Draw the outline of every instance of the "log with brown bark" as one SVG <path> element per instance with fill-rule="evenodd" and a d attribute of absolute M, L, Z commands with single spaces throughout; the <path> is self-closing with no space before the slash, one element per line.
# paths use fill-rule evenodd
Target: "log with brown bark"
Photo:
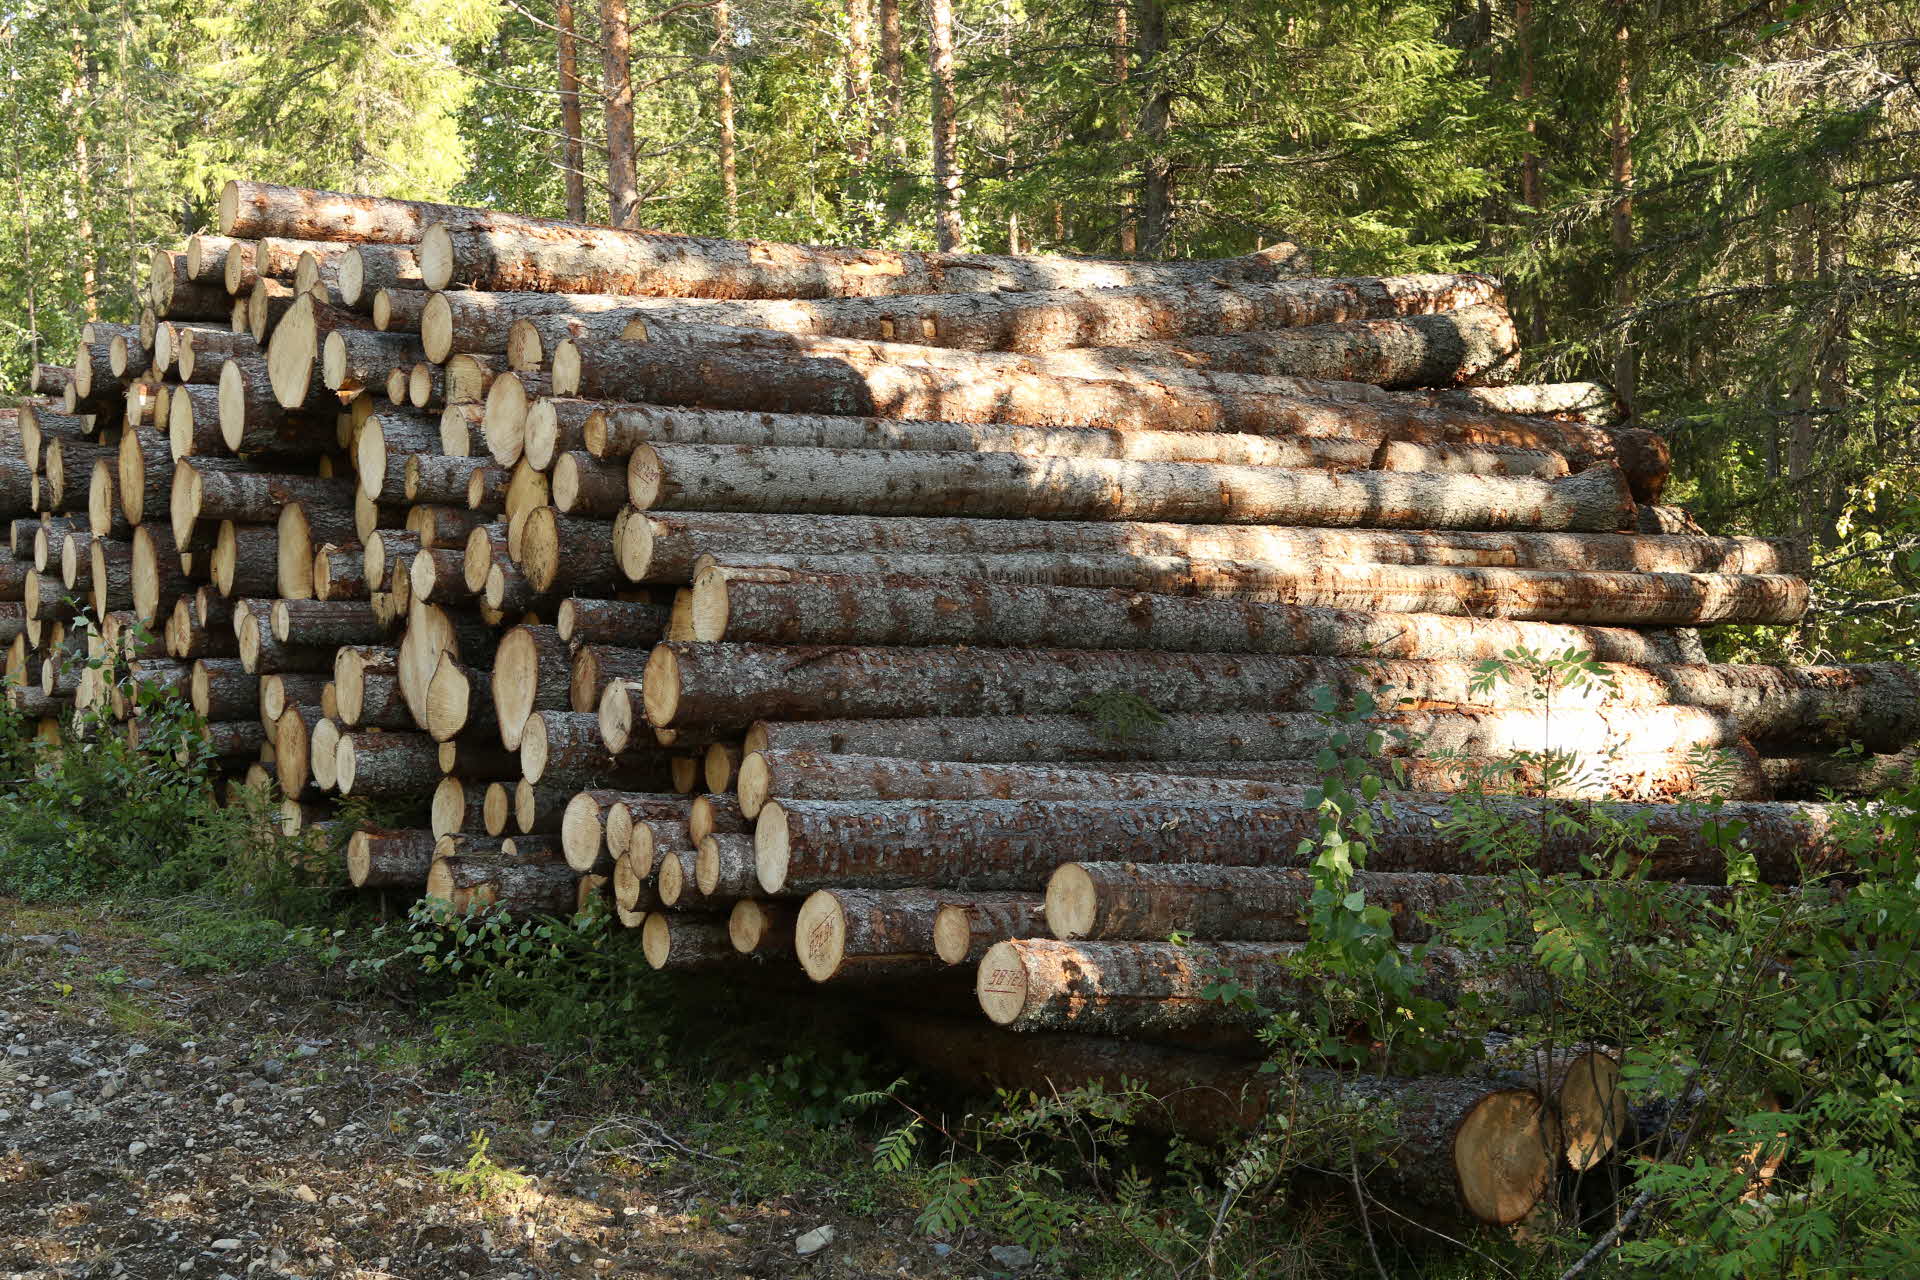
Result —
<path fill-rule="evenodd" d="M 312 765 L 315 728 L 326 719 L 321 708 L 310 705 L 294 705 L 286 708 L 275 721 L 272 731 L 276 777 L 282 795 L 298 797 L 316 777 Z"/>
<path fill-rule="evenodd" d="M 598 717 L 592 713 L 544 710 L 532 713 L 523 729 L 520 750 L 523 774 L 528 782 L 574 788 L 590 784 L 627 791 L 669 792 L 671 785 L 670 772 L 664 757 L 652 750 L 615 755 L 609 752 L 600 735 Z"/>
<path fill-rule="evenodd" d="M 384 645 L 342 646 L 335 655 L 333 675 L 341 717 L 349 726 L 388 729 L 413 729 L 414 721 L 401 695 L 398 679 L 398 650 Z"/>
<path fill-rule="evenodd" d="M 342 396 L 351 396 L 369 388 L 384 388 L 390 375 L 397 371 L 406 376 L 423 355 L 419 340 L 412 334 L 369 331 L 365 329 L 340 327 L 326 334 L 321 348 L 321 382 L 329 390 Z"/>
<path fill-rule="evenodd" d="M 357 328 L 358 316 L 315 299 L 310 293 L 296 296 L 274 327 L 265 347 L 269 376 L 276 400 L 283 408 L 294 409 L 307 403 L 316 386 L 325 387 L 322 375 L 322 354 L 326 337 L 335 330 Z"/>
<path fill-rule="evenodd" d="M 1829 742 L 1843 721 L 1846 737 L 1874 745 L 1905 744 L 1920 730 L 1920 677 L 1894 664 L 1791 668 L 1731 664 L 1659 665 L 1599 664 L 1593 683 L 1549 688 L 1551 674 L 1515 665 L 1490 682 L 1478 663 L 1120 651 L 793 647 L 665 642 L 654 649 L 644 683 L 646 720 L 658 729 L 690 724 L 743 727 L 756 719 L 880 718 L 966 714 L 1045 714 L 1072 711 L 1115 690 L 1135 691 L 1159 712 L 1307 710 L 1315 697 L 1330 696 L 1341 706 L 1363 693 L 1382 709 L 1396 710 L 1404 700 L 1445 708 L 1520 709 L 1547 695 L 1560 708 L 1688 706 L 1727 713 L 1754 742 L 1787 738 Z"/>
<path fill-rule="evenodd" d="M 1806 544 L 1788 540 L 1563 533 L 1291 529 L 1266 526 L 1153 524 L 1149 523 L 728 513 L 655 513 L 630 517 L 622 524 L 618 555 L 623 573 L 635 582 L 688 583 L 702 555 L 766 557 L 850 555 L 925 555 L 930 547 L 948 555 L 1153 556 L 1252 561 L 1299 568 L 1322 564 L 1428 564 L 1562 570 L 1805 575 L 1811 567 Z"/>
<path fill-rule="evenodd" d="M 427 687 L 425 718 L 428 734 L 438 742 L 448 741 L 463 732 L 484 733 L 497 732 L 492 706 L 483 693 L 485 673 L 461 665 L 449 655 L 443 654 Z"/>
<path fill-rule="evenodd" d="M 393 888 L 415 890 L 424 888 L 433 859 L 435 834 L 427 831 L 364 828 L 352 834 L 347 845 L 346 858 L 349 881 L 357 888 Z"/>
<path fill-rule="evenodd" d="M 814 981 L 890 977 L 923 977 L 937 968 L 933 939 L 933 921 L 943 900 L 928 890 L 907 888 L 893 890 L 823 889 L 807 897 L 798 910 L 795 928 L 796 947 L 802 968 Z"/>
<path fill-rule="evenodd" d="M 258 715 L 260 708 L 260 683 L 237 658 L 204 658 L 194 663 L 190 679 L 190 700 L 196 712 L 206 720 L 236 720 Z"/>
<path fill-rule="evenodd" d="M 1317 811 L 1296 803 L 1202 805 L 1147 802 L 968 801 L 964 802 L 768 802 L 756 823 L 760 885 L 770 895 L 792 896 L 835 884 L 878 888 L 960 881 L 974 887 L 1038 891 L 1072 848 L 1092 846 L 1114 861 L 1211 863 L 1226 866 L 1291 866 L 1317 839 Z M 1829 833 L 1833 817 L 1823 806 L 1754 802 L 1729 802 L 1714 818 L 1698 807 L 1488 798 L 1473 801 L 1476 811 L 1523 834 L 1535 866 L 1546 872 L 1580 872 L 1592 841 L 1583 818 L 1646 823 L 1646 846 L 1631 857 L 1650 879 L 1716 882 L 1725 877 L 1727 853 L 1716 837 L 1726 819 L 1745 821 L 1748 848 L 1766 882 L 1797 880 L 1804 868 L 1836 869 L 1846 857 Z M 1370 810 L 1375 827 L 1369 865 L 1373 870 L 1458 872 L 1472 862 L 1459 826 L 1442 826 L 1456 813 L 1450 799 L 1402 793 Z"/>
<path fill-rule="evenodd" d="M 550 423 L 582 415 L 580 447 L 602 458 L 623 458 L 645 444 L 751 445 L 764 447 L 863 448 L 914 451 L 986 451 L 1053 457 L 1213 463 L 1300 468 L 1457 471 L 1556 477 L 1569 473 L 1566 457 L 1555 451 L 1502 446 L 1426 445 L 1339 436 L 1268 436 L 1244 434 L 889 420 L 885 418 L 695 409 L 549 398 L 536 403 L 526 416 L 526 454 L 536 462 L 553 451 L 545 444 Z"/>
<path fill-rule="evenodd" d="M 275 593 L 278 585 L 278 531 L 274 525 L 243 524 L 230 520 L 222 520 L 210 559 L 211 581 L 222 596 L 265 597 Z"/>
<path fill-rule="evenodd" d="M 576 517 L 612 517 L 628 500 L 628 480 L 626 468 L 620 464 L 602 461 L 583 451 L 561 453 L 553 462 L 551 489 L 554 504 L 559 511 Z"/>
<path fill-rule="evenodd" d="M 223 374 L 225 361 L 237 358 L 257 359 L 263 354 L 250 334 L 206 326 L 196 326 L 185 330 L 182 348 L 175 359 L 183 382 L 219 382 Z"/>
<path fill-rule="evenodd" d="M 272 622 L 275 600 L 241 600 L 236 605 L 235 624 L 240 658 L 250 671 L 258 675 L 293 673 L 321 673 L 332 671 L 334 647 L 283 640 L 274 633 Z"/>
<path fill-rule="evenodd" d="M 352 246 L 338 261 L 337 282 L 343 305 L 364 310 L 370 307 L 376 294 L 383 290 L 424 290 L 415 251 L 410 244 L 399 243 L 391 244 L 363 243 Z"/>
<path fill-rule="evenodd" d="M 934 918 L 934 949 L 941 961 L 947 965 L 977 964 L 991 947 L 1005 940 L 1046 935 L 1045 901 L 1043 895 L 1027 893 L 998 894 L 941 892 L 942 903 Z"/>
<path fill-rule="evenodd" d="M 349 545 L 357 540 L 354 515 L 333 501 L 317 500 L 292 502 L 281 509 L 276 517 L 278 595 L 290 599 L 310 599 L 314 593 L 314 568 L 320 547 Z"/>
<path fill-rule="evenodd" d="M 588 595 L 609 594 L 623 583 L 615 557 L 612 523 L 562 516 L 552 507 L 542 506 L 533 508 L 526 518 L 518 564 L 537 593 Z"/>
<path fill-rule="evenodd" d="M 919 573 L 837 574 L 809 569 L 805 557 L 787 557 L 803 567 L 738 565 L 718 557 L 696 574 L 691 616 L 693 639 L 795 643 L 984 645 L 989 647 L 1142 648 L 1172 651 L 1336 653 L 1431 657 L 1498 657 L 1517 647 L 1546 654 L 1578 650 L 1607 661 L 1682 661 L 1693 657 L 1670 636 L 1629 628 L 1720 621 L 1786 621 L 1804 611 L 1808 592 L 1801 578 L 1339 564 L 1298 570 L 1213 561 L 1031 555 L 1000 557 L 905 557 Z M 1110 586 L 1046 583 L 1107 562 L 1133 564 L 1139 577 Z"/>
<path fill-rule="evenodd" d="M 1079 353 L 1090 360 L 1110 359 L 1118 371 L 1149 361 L 1225 372 L 1357 381 L 1387 388 L 1441 387 L 1508 382 L 1518 362 L 1519 339 L 1504 305 L 1477 305 L 1441 313 L 1342 322 L 1214 336 L 1189 336 Z"/>
<path fill-rule="evenodd" d="M 313 599 L 320 601 L 369 601 L 371 593 L 364 576 L 365 549 L 353 542 L 343 546 L 325 544 L 316 552 L 313 573 Z"/>
<path fill-rule="evenodd" d="M 648 648 L 663 638 L 669 610 L 664 606 L 638 601 L 569 598 L 561 603 L 555 617 L 559 639 L 569 644 L 609 644 L 627 648 Z"/>
<path fill-rule="evenodd" d="M 1206 282 L 1268 282 L 1298 275 L 1298 247 L 1282 244 L 1246 257 L 1188 262 L 1125 262 L 1063 257 L 948 254 L 853 248 L 824 248 L 753 241 L 724 240 L 562 224 L 494 229 L 452 217 L 422 232 L 418 254 L 428 288 L 465 287 L 503 291 L 723 298 L 819 298 L 1101 288 Z"/>
<path fill-rule="evenodd" d="M 456 776 L 449 775 L 443 777 L 434 792 L 430 807 L 430 827 L 436 839 L 442 835 L 479 831 L 483 828 L 485 787 L 476 783 L 469 783 Z"/>
<path fill-rule="evenodd" d="M 1121 1039 L 1059 1033 L 1019 1034 L 977 1022 L 891 1018 L 884 1023 L 896 1046 L 929 1068 L 973 1088 L 983 1083 L 1049 1097 L 1088 1084 L 1123 1093 L 1141 1090 L 1150 1101 L 1137 1111 L 1142 1126 L 1214 1142 L 1241 1144 L 1273 1115 L 1289 1116 L 1305 1106 L 1368 1119 L 1362 1126 L 1371 1136 L 1356 1168 L 1370 1181 L 1427 1209 L 1493 1225 L 1514 1225 L 1532 1212 L 1551 1185 L 1559 1143 L 1552 1114 L 1536 1093 L 1479 1079 L 1431 1076 L 1400 1078 L 1310 1069 L 1294 1077 L 1302 1096 L 1290 1096 L 1280 1079 L 1236 1058 Z"/>
<path fill-rule="evenodd" d="M 793 904 L 747 898 L 737 900 L 728 916 L 728 932 L 735 949 L 742 954 L 767 956 L 789 954 L 794 951 L 794 930 L 798 911 Z"/>
<path fill-rule="evenodd" d="M 317 385 L 298 409 L 290 410 L 282 406 L 274 395 L 265 359 L 237 356 L 224 362 L 220 369 L 218 407 L 221 439 L 227 450 L 236 453 L 312 457 L 333 446 L 331 414 L 338 402 L 329 403 L 329 393 Z"/>
<path fill-rule="evenodd" d="M 416 243 L 429 226 L 437 224 L 464 231 L 487 231 L 568 225 L 506 212 L 439 203 L 333 192 L 246 180 L 228 181 L 221 193 L 218 219 L 222 236 L 250 239 L 272 236 L 311 240 L 399 245 Z"/>
<path fill-rule="evenodd" d="M 380 797 L 421 797 L 429 794 L 439 778 L 437 743 L 425 734 L 360 732 L 341 735 L 335 757 L 338 789 L 344 794 Z"/>
<path fill-rule="evenodd" d="M 343 600 L 281 600 L 273 601 L 271 608 L 271 625 L 275 639 L 283 643 L 293 643 L 334 649 L 341 646 L 379 644 L 387 634 L 370 605 L 363 601 Z"/>
<path fill-rule="evenodd" d="M 257 525 L 271 524 L 282 518 L 283 512 L 295 503 L 337 509 L 345 505 L 353 490 L 349 480 L 327 477 L 261 472 L 230 465 L 233 460 L 190 457 L 177 462 L 169 509 L 177 541 L 187 542 L 197 522 L 228 520 Z M 306 561 L 312 566 L 310 549 Z"/>
<path fill-rule="evenodd" d="M 426 897 L 444 902 L 457 915 L 498 909 L 515 916 L 571 914 L 577 900 L 576 877 L 565 865 L 510 863 L 496 859 L 458 856 L 436 856 L 427 876 Z"/>
<path fill-rule="evenodd" d="M 95 558 L 92 575 L 95 604 L 110 610 L 131 606 L 141 623 L 154 628 L 169 614 L 176 600 L 190 591 L 192 584 L 181 566 L 181 554 L 168 528 L 144 523 L 133 530 L 131 555 L 124 559 L 110 552 L 105 540 L 95 541 L 89 549 Z"/>
<path fill-rule="evenodd" d="M 641 929 L 643 954 L 650 966 L 657 970 L 711 968 L 737 962 L 741 956 L 733 949 L 724 917 L 672 911 L 655 911 L 647 915 Z"/>
<path fill-rule="evenodd" d="M 1613 462 L 1623 470 L 1638 501 L 1656 501 L 1667 474 L 1669 456 L 1662 440 L 1644 431 L 1616 431 L 1548 420 L 1388 403 L 1326 401 L 1299 394 L 1302 386 L 1284 379 L 1200 372 L 1123 380 L 1086 373 L 1038 371 L 1027 357 L 991 356 L 915 347 L 912 365 L 905 355 L 822 339 L 786 339 L 786 335 L 714 330 L 715 341 L 641 343 L 566 342 L 554 358 L 554 395 L 736 410 L 860 415 L 889 418 L 1158 430 L 1222 431 L 1274 436 L 1320 436 L 1427 444 L 1473 444 L 1545 449 L 1592 464 Z"/>

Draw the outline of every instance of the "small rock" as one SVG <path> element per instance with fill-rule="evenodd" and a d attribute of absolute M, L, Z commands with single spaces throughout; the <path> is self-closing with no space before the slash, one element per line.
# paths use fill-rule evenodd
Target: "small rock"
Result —
<path fill-rule="evenodd" d="M 443 1139 L 433 1134 L 422 1134 L 416 1141 L 416 1146 L 423 1150 L 439 1150 L 444 1148 L 446 1144 Z"/>
<path fill-rule="evenodd" d="M 555 1121 L 535 1121 L 530 1127 L 531 1136 L 537 1139 L 544 1139 L 552 1135 L 555 1128 Z"/>
<path fill-rule="evenodd" d="M 950 1243 L 940 1242 L 935 1242 L 930 1246 L 935 1255 L 943 1258 L 949 1255 L 952 1251 L 953 1247 Z"/>
<path fill-rule="evenodd" d="M 302 1184 L 294 1189 L 291 1194 L 296 1199 L 305 1203 L 314 1204 L 319 1202 L 319 1195 L 309 1186 Z"/>
<path fill-rule="evenodd" d="M 71 1090 L 61 1090 L 46 1095 L 43 1100 L 43 1105 L 49 1109 L 66 1109 L 72 1107 L 75 1102 L 75 1093 Z"/>
<path fill-rule="evenodd" d="M 295 1052 L 295 1057 L 306 1058 L 317 1056 L 320 1052 L 320 1047 L 310 1044 L 304 1043 L 299 1045 Z"/>
<path fill-rule="evenodd" d="M 146 977 L 131 979 L 125 985 L 131 988 L 139 990 L 152 990 L 157 988 L 158 984 L 154 979 Z"/>
<path fill-rule="evenodd" d="M 149 1148 L 149 1144 L 142 1141 L 133 1141 L 128 1144 L 127 1150 L 128 1156 L 138 1156 L 145 1153 Z"/>
<path fill-rule="evenodd" d="M 746 1224 L 735 1222 L 726 1224 L 725 1231 L 729 1234 L 736 1236 L 740 1236 L 746 1234 L 747 1230 Z"/>
<path fill-rule="evenodd" d="M 260 1071 L 261 1076 L 270 1081 L 277 1081 L 284 1075 L 285 1065 L 280 1059 L 268 1059 L 261 1064 Z"/>
<path fill-rule="evenodd" d="M 1031 1251 L 1019 1245 L 999 1245 L 989 1248 L 989 1254 L 997 1263 L 1012 1269 L 1021 1269 L 1031 1265 L 1033 1258 Z"/>
<path fill-rule="evenodd" d="M 829 1225 L 824 1225 L 805 1233 L 796 1239 L 795 1248 L 798 1256 L 807 1257 L 819 1252 L 832 1243 L 835 1237 L 835 1229 Z"/>
<path fill-rule="evenodd" d="M 224 1238 L 213 1241 L 210 1247 L 216 1250 L 235 1250 L 241 1248 L 241 1241 L 235 1238 Z"/>
<path fill-rule="evenodd" d="M 70 956 L 77 957 L 83 956 L 85 953 L 83 948 L 72 944 L 62 944 L 60 949 L 66 954 Z"/>

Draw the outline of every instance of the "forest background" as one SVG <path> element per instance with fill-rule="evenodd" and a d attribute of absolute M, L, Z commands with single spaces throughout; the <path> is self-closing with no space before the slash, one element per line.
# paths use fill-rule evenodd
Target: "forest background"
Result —
<path fill-rule="evenodd" d="M 1675 448 L 1677 499 L 1713 531 L 1805 535 L 1817 541 L 1816 611 L 1798 628 L 1723 633 L 1718 656 L 1815 659 L 1908 656 L 1920 619 L 1920 0 L 1865 5 L 1761 0 L 1464 0 L 1441 4 L 1323 0 L 371 0 L 0 0 L 0 81 L 5 87 L 0 263 L 0 395 L 21 387 L 35 358 L 65 362 L 85 318 L 131 319 L 149 250 L 212 226 L 219 186 L 232 176 L 477 204 L 668 230 L 806 242 L 1154 257 L 1230 255 L 1288 239 L 1310 246 L 1326 274 L 1478 269 L 1503 276 L 1527 346 L 1529 379 L 1603 379 Z"/>

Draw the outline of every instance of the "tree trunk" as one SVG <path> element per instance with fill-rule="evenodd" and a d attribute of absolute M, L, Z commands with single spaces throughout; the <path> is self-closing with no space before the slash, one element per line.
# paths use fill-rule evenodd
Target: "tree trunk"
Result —
<path fill-rule="evenodd" d="M 188 382 L 220 382 L 226 361 L 237 358 L 257 359 L 264 355 L 250 334 L 202 326 L 188 330 L 183 348 L 177 358 L 181 379 Z"/>
<path fill-rule="evenodd" d="M 886 138 L 896 163 L 905 159 L 907 140 L 901 125 L 905 118 L 905 73 L 900 0 L 879 0 L 881 64 L 886 90 L 879 123 L 880 130 Z"/>
<path fill-rule="evenodd" d="M 235 179 L 222 189 L 219 217 L 221 235 L 250 239 L 272 236 L 298 239 L 407 245 L 419 241 L 430 225 L 443 225 L 453 229 L 482 231 L 505 225 L 566 225 L 492 210 L 384 197 L 345 194 Z"/>
<path fill-rule="evenodd" d="M 657 823 L 678 843 L 688 843 L 686 829 L 688 802 L 685 796 L 656 793 L 616 793 L 604 811 L 605 838 L 610 852 L 638 858 L 637 869 L 646 874 L 651 867 L 652 829 L 644 824 Z"/>
<path fill-rule="evenodd" d="M 280 642 L 332 648 L 354 645 L 376 645 L 386 637 L 386 630 L 379 622 L 370 604 L 363 601 L 277 600 L 272 603 L 271 619 L 273 634 Z"/>
<path fill-rule="evenodd" d="M 313 574 L 314 589 L 313 598 L 320 601 L 370 601 L 371 591 L 365 577 L 365 549 L 357 544 L 349 544 L 343 547 L 327 544 L 316 552 Z M 277 581 L 277 560 L 275 569 Z"/>
<path fill-rule="evenodd" d="M 962 882 L 972 887 L 1040 891 L 1068 848 L 1092 846 L 1112 861 L 1211 863 L 1224 866 L 1297 866 L 1301 847 L 1317 841 L 1317 810 L 1296 804 L 1200 804 L 1031 801 L 869 802 L 794 801 L 769 803 L 757 820 L 756 845 L 761 886 L 768 895 L 793 896 L 836 884 L 875 888 Z M 1654 847 L 1636 858 L 1648 878 L 1715 883 L 1724 881 L 1726 860 L 1718 823 L 1737 818 L 1749 823 L 1745 835 L 1764 882 L 1792 882 L 1803 866 L 1837 868 L 1844 855 L 1827 834 L 1830 820 L 1823 806 L 1752 802 L 1729 802 L 1715 818 L 1691 807 L 1504 799 L 1479 801 L 1484 812 L 1538 831 L 1535 863 L 1544 873 L 1579 872 L 1592 844 L 1583 824 L 1555 824 L 1556 817 L 1645 821 Z M 1441 827 L 1452 812 L 1449 799 L 1402 793 L 1385 806 L 1368 808 L 1375 826 L 1369 864 L 1373 870 L 1458 872 L 1476 863 L 1462 833 Z"/>
<path fill-rule="evenodd" d="M 574 10 L 572 0 L 556 0 L 554 22 L 557 39 L 556 56 L 562 135 L 560 166 L 563 174 L 567 217 L 574 222 L 585 222 L 587 217 L 583 135 L 580 101 L 580 80 L 577 62 Z"/>
<path fill-rule="evenodd" d="M 718 154 L 726 229 L 729 236 L 738 236 L 739 218 L 733 61 L 734 36 L 728 0 L 717 0 L 714 7 L 715 39 L 717 58 L 715 69 L 719 144 Z"/>
<path fill-rule="evenodd" d="M 609 594 L 625 584 L 614 556 L 612 528 L 610 522 L 561 516 L 553 507 L 540 506 L 526 517 L 519 565 L 536 592 L 581 595 Z"/>
<path fill-rule="evenodd" d="M 610 209 L 609 222 L 616 227 L 636 226 L 638 208 L 630 54 L 631 37 L 626 0 L 599 0 L 606 134 L 609 159 L 608 186 Z"/>
<path fill-rule="evenodd" d="M 993 649 L 1150 649 L 1178 652 L 1282 652 L 1406 658 L 1497 658 L 1518 647 L 1536 652 L 1586 651 L 1602 662 L 1689 662 L 1693 655 L 1667 631 L 1496 621 L 1448 596 L 1417 598 L 1425 613 L 1173 595 L 1177 589 L 1213 593 L 1209 584 L 1183 576 L 1149 576 L 1150 560 L 1137 559 L 1123 589 L 1031 585 L 1031 581 L 1104 561 L 1100 557 L 924 557 L 919 578 L 874 574 L 839 576 L 798 570 L 710 565 L 693 584 L 693 640 L 778 645 L 971 645 Z M 1486 570 L 1345 564 L 1339 570 L 1359 588 L 1389 575 L 1428 574 L 1467 587 L 1483 574 L 1507 584 L 1536 580 L 1599 583 L 1682 583 L 1691 589 L 1707 583 L 1782 583 L 1783 595 L 1800 586 L 1797 578 L 1709 578 L 1586 573 L 1575 570 Z M 1269 571 L 1239 580 L 1246 588 L 1305 576 Z M 1489 593 L 1479 603 L 1518 604 L 1514 596 Z M 1621 616 L 1633 616 L 1634 600 L 1618 601 Z M 1158 589 L 1168 595 L 1139 595 L 1136 589 Z M 1299 599 L 1300 590 L 1274 594 Z"/>
<path fill-rule="evenodd" d="M 207 721 L 221 721 L 257 718 L 260 711 L 258 678 L 249 673 L 237 658 L 203 658 L 194 663 L 189 683 L 190 700 L 196 712 Z"/>
<path fill-rule="evenodd" d="M 1601 465 L 1558 482 L 1519 477 L 1380 472 L 1329 473 L 1315 470 L 1090 458 L 1032 458 L 1021 455 L 827 449 L 747 449 L 702 445 L 642 445 L 628 460 L 629 499 L 637 509 L 732 511 L 771 507 L 784 513 L 942 515 L 1095 520 L 1169 520 L 1196 523 L 1270 523 L 1333 527 L 1505 529 L 1603 531 L 1618 529 L 1633 505 L 1619 470 Z"/>
<path fill-rule="evenodd" d="M 349 881 L 355 888 L 394 888 L 416 890 L 424 888 L 433 861 L 435 836 L 427 831 L 365 828 L 354 833 L 347 844 L 346 859 Z"/>
<path fill-rule="evenodd" d="M 1173 162 L 1170 146 L 1174 93 L 1174 70 L 1167 65 L 1168 41 L 1168 15 L 1164 0 L 1134 0 L 1139 70 L 1147 85 L 1147 95 L 1141 115 L 1142 163 L 1139 251 L 1148 258 L 1165 256 L 1171 251 L 1175 216 Z"/>
<path fill-rule="evenodd" d="M 1633 210 L 1632 48 L 1627 18 L 1628 0 L 1613 0 L 1616 13 L 1615 39 L 1617 58 L 1617 77 L 1609 139 L 1609 164 L 1613 193 L 1609 206 L 1609 221 L 1613 252 L 1613 305 L 1621 327 L 1614 362 L 1614 390 L 1630 414 L 1637 409 L 1638 352 L 1632 326 L 1625 321 L 1636 303 L 1631 267 L 1635 244 Z"/>
<path fill-rule="evenodd" d="M 936 955 L 947 965 L 978 964 L 992 946 L 1008 939 L 1045 936 L 1047 926 L 1041 894 L 960 895 L 941 893 L 942 903 L 934 921 L 934 943 Z"/>
<path fill-rule="evenodd" d="M 935 207 L 934 228 L 937 247 L 943 253 L 962 251 L 965 234 L 961 215 L 962 181 L 958 166 L 954 58 L 953 11 L 951 0 L 925 0 L 928 35 L 928 62 L 931 85 L 932 122 L 931 145 Z"/>

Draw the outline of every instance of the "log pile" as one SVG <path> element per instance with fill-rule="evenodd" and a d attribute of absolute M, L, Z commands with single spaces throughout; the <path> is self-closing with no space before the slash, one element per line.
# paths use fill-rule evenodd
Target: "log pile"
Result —
<path fill-rule="evenodd" d="M 1286 254 L 1180 264 L 799 248 L 622 231 L 474 209 L 233 182 L 218 230 L 156 259 L 153 305 L 136 326 L 91 325 L 70 370 L 45 369 L 6 432 L 0 479 L 14 559 L 0 564 L 8 697 L 27 716 L 111 704 L 137 733 L 138 703 L 75 660 L 110 650 L 194 706 L 228 771 L 277 787 L 289 824 L 329 821 L 339 797 L 372 796 L 414 825 L 355 831 L 346 851 L 352 885 L 525 915 L 604 903 L 660 970 L 792 966 L 830 989 L 947 991 L 982 1015 L 961 1029 L 903 1020 L 897 1036 L 1002 1082 L 1131 1077 L 1215 1094 L 1169 1116 L 1183 1130 L 1224 1134 L 1265 1104 L 1240 1066 L 1180 1044 L 1244 1032 L 1244 1016 L 1202 993 L 1222 969 L 1274 1008 L 1313 999 L 1282 962 L 1304 939 L 1298 841 L 1313 832 L 1329 705 L 1356 708 L 1400 790 L 1356 889 L 1391 908 L 1409 946 L 1437 906 L 1499 892 L 1436 821 L 1452 791 L 1485 785 L 1520 823 L 1603 806 L 1656 832 L 1648 874 L 1684 884 L 1722 877 L 1724 850 L 1682 798 L 1726 794 L 1764 877 L 1784 882 L 1837 858 L 1812 787 L 1872 777 L 1841 752 L 1852 741 L 1888 759 L 1920 739 L 1920 681 L 1892 665 L 1788 669 L 1707 663 L 1698 627 L 1795 621 L 1807 606 L 1806 548 L 1783 540 L 1702 536 L 1661 500 L 1667 450 L 1592 385 L 1506 386 L 1518 349 L 1497 282 L 1478 275 L 1306 278 Z M 1572 1076 L 1320 1081 L 1334 1095 L 1389 1093 L 1402 1103 L 1394 1182 L 1488 1223 L 1524 1217 L 1574 1148 L 1597 1160 L 1619 1129 L 1600 1052 Z M 1489 682 L 1481 664 L 1515 652 L 1591 652 L 1603 677 L 1543 700 L 1536 676 Z M 1442 948 L 1425 956 L 1427 992 L 1533 1002 L 1531 985 Z M 1577 842 L 1547 838 L 1541 856 L 1553 870 L 1580 866 Z"/>

